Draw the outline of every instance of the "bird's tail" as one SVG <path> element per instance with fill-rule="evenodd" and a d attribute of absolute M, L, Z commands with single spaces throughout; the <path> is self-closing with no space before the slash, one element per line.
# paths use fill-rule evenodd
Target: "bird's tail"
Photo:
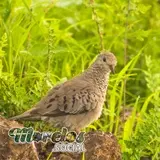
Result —
<path fill-rule="evenodd" d="M 26 111 L 28 112 L 24 112 L 23 114 L 9 118 L 9 120 L 21 120 L 24 121 L 22 120 L 27 121 L 37 121 L 41 120 L 41 119 L 40 115 L 32 115 L 30 112 Z"/>

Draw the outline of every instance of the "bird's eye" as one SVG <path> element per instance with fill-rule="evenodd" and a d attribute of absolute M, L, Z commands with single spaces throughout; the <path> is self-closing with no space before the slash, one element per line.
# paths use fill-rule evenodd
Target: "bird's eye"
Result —
<path fill-rule="evenodd" d="M 106 58 L 104 57 L 103 56 L 103 61 L 106 62 Z"/>

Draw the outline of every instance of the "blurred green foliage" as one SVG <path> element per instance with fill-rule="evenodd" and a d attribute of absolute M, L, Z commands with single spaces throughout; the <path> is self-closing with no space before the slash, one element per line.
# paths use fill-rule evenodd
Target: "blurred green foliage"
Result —
<path fill-rule="evenodd" d="M 90 3 L 85 0 L 71 0 L 67 1 L 63 0 L 54 1 L 50 0 L 1 0 L 0 3 L 0 114 L 9 117 L 19 114 L 32 107 L 41 97 L 45 95 L 48 89 L 80 73 L 91 64 L 94 57 L 100 52 L 99 35 Z M 116 70 L 116 74 L 111 76 L 107 98 L 106 96 L 107 101 L 104 106 L 103 114 L 100 119 L 88 127 L 86 131 L 93 129 L 113 132 L 117 137 L 122 148 L 123 155 L 123 159 L 140 159 L 140 157 L 152 157 L 153 160 L 158 160 L 160 152 L 159 127 L 160 109 L 160 29 L 160 0 L 153 1 L 147 0 L 96 0 L 93 5 L 97 13 L 101 31 L 103 34 L 103 38 L 105 49 L 114 52 L 118 60 L 118 64 Z"/>

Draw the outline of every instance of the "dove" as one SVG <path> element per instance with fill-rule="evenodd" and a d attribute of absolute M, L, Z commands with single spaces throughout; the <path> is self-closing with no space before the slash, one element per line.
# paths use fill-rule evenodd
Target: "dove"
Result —
<path fill-rule="evenodd" d="M 27 111 L 20 115 L 11 118 L 11 120 L 35 121 L 45 121 L 51 123 L 55 127 L 65 127 L 71 130 L 80 130 L 86 127 L 96 120 L 100 117 L 102 112 L 109 80 L 110 73 L 113 72 L 117 63 L 117 60 L 114 54 L 110 52 L 103 51 L 99 54 L 94 62 L 83 72 L 80 75 L 76 76 L 69 80 L 52 88 L 33 108 Z"/>

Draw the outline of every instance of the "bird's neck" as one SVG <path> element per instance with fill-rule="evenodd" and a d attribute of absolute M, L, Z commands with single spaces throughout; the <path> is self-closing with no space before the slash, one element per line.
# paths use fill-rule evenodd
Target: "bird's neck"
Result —
<path fill-rule="evenodd" d="M 93 83 L 96 86 L 94 87 L 98 87 L 101 90 L 103 91 L 107 89 L 107 86 L 109 79 L 110 72 L 109 69 L 105 69 L 100 66 L 93 66 L 89 68 L 84 72 L 83 72 L 82 76 L 88 81 Z"/>

